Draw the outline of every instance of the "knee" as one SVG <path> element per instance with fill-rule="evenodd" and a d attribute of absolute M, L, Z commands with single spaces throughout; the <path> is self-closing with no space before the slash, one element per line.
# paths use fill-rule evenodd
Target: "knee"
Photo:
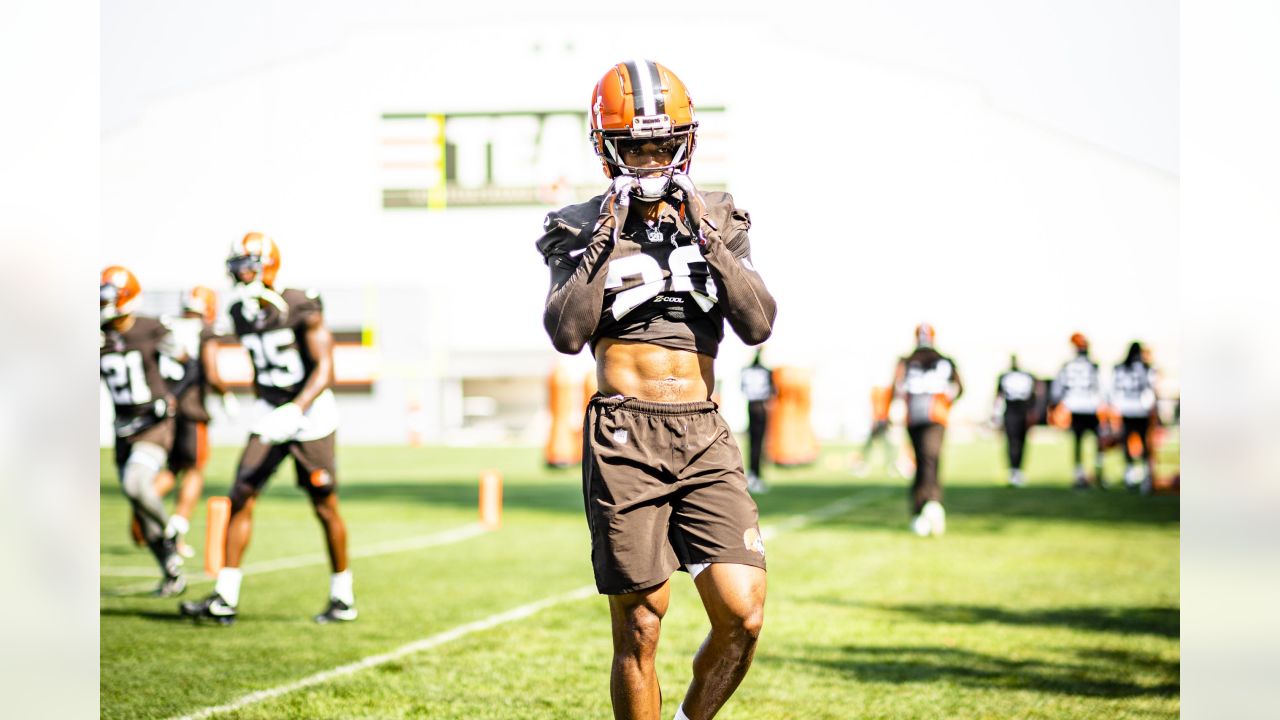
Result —
<path fill-rule="evenodd" d="M 250 502 L 256 495 L 256 490 L 250 483 L 238 480 L 233 486 L 229 495 L 231 507 L 231 514 L 235 515 L 250 507 Z"/>
<path fill-rule="evenodd" d="M 650 608 L 642 607 L 628 613 L 624 624 L 616 634 L 615 651 L 619 654 L 649 656 L 655 655 L 661 631 L 662 617 Z"/>
<path fill-rule="evenodd" d="M 745 613 L 733 615 L 722 619 L 714 625 L 716 631 L 731 638 L 735 642 L 747 645 L 753 645 L 758 639 L 762 631 L 764 622 L 763 606 L 759 605 L 751 608 Z"/>

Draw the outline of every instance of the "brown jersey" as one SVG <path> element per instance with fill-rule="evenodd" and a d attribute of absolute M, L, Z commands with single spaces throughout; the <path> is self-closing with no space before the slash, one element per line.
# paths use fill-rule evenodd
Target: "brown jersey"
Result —
<path fill-rule="evenodd" d="M 135 315 L 132 325 L 122 333 L 105 326 L 100 333 L 100 374 L 112 398 L 116 416 L 115 427 L 118 436 L 122 438 L 133 436 L 173 413 L 172 403 L 167 384 L 161 372 L 162 357 L 171 361 L 176 351 L 169 329 L 155 317 Z"/>
<path fill-rule="evenodd" d="M 199 318 L 184 318 L 171 319 L 169 323 L 179 343 L 196 362 L 174 368 L 166 376 L 175 386 L 185 380 L 187 372 L 195 372 L 195 378 L 188 383 L 176 400 L 178 419 L 199 422 L 210 422 L 210 416 L 204 402 L 208 391 L 208 386 L 204 371 L 204 364 L 207 355 L 216 352 L 215 342 L 217 335 L 212 326 Z"/>
<path fill-rule="evenodd" d="M 259 302 L 257 306 L 246 308 L 243 301 L 234 302 L 229 309 L 236 334 L 250 355 L 254 369 L 254 382 L 255 394 L 273 406 L 279 406 L 291 401 L 299 394 L 316 365 L 316 359 L 310 356 L 305 340 L 307 319 L 324 311 L 322 301 L 317 291 L 307 290 L 285 289 L 269 301 Z"/>
<path fill-rule="evenodd" d="M 603 305 L 599 310 L 599 321 L 589 339 L 593 350 L 602 337 L 632 340 L 715 357 L 724 335 L 723 282 L 713 274 L 700 244 L 675 206 L 663 199 L 658 220 L 650 226 L 637 212 L 631 212 L 608 256 Z M 588 244 L 604 197 L 599 196 L 548 214 L 537 246 L 552 271 L 552 285 L 559 286 L 573 275 Z M 721 192 L 702 193 L 708 214 L 733 257 L 750 265 L 749 214 L 735 207 L 731 195 Z"/>

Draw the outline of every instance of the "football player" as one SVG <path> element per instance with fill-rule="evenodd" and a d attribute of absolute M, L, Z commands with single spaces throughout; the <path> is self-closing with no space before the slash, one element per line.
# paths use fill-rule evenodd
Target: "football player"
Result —
<path fill-rule="evenodd" d="M 1030 424 L 1031 411 L 1037 387 L 1036 378 L 1019 368 L 1016 354 L 1010 356 L 1010 368 L 998 377 L 993 415 L 1000 418 L 1006 435 L 1009 470 L 1008 484 L 1012 487 L 1021 487 L 1025 485 L 1025 477 L 1022 470 L 1025 443 Z"/>
<path fill-rule="evenodd" d="M 182 541 L 189 529 L 190 518 L 202 495 L 204 480 L 204 468 L 208 455 L 207 425 L 210 419 L 205 403 L 210 387 L 224 398 L 224 407 L 228 407 L 228 396 L 218 373 L 216 362 L 216 335 L 214 324 L 217 313 L 217 300 L 214 290 L 196 285 L 183 295 L 182 317 L 167 320 L 176 340 L 188 356 L 198 361 L 187 366 L 165 362 L 166 378 L 184 384 L 185 390 L 176 399 L 175 436 L 166 471 L 158 475 L 157 494 L 164 497 L 174 485 L 176 477 L 181 476 L 181 483 L 174 513 L 170 517 L 170 528 L 179 537 L 179 551 L 186 557 L 191 557 L 194 551 Z M 188 371 L 195 377 L 187 378 Z"/>
<path fill-rule="evenodd" d="M 236 619 L 242 576 L 241 565 L 252 531 L 252 514 L 256 499 L 276 468 L 288 457 L 293 458 L 298 484 L 308 494 L 326 538 L 332 573 L 327 607 L 313 619 L 320 624 L 357 619 L 351 572 L 348 567 L 346 528 L 337 504 L 335 451 L 338 414 L 333 391 L 333 336 L 324 322 L 322 299 L 317 292 L 291 289 L 275 290 L 275 278 L 280 265 L 280 250 L 272 238 L 253 231 L 234 243 L 226 264 L 234 284 L 234 298 L 228 310 L 237 336 L 250 355 L 261 418 L 254 425 L 239 463 L 230 496 L 231 514 L 226 535 L 225 566 L 218 573 L 213 593 L 201 601 L 181 603 L 181 614 L 230 624 Z"/>
<path fill-rule="evenodd" d="M 611 184 L 603 194 L 547 214 L 538 247 L 551 272 L 543 322 L 556 350 L 574 355 L 589 343 L 596 362 L 598 393 L 590 400 L 584 421 L 583 489 L 596 586 L 609 600 L 613 630 L 611 694 L 615 718 L 658 718 L 661 696 L 654 662 L 663 617 L 669 605 L 671 576 L 676 569 L 690 572 L 710 619 L 712 629 L 693 659 L 693 677 L 676 718 L 710 719 L 734 692 L 749 668 L 762 626 L 766 586 L 765 549 L 736 441 L 710 398 L 715 386 L 713 363 L 723 337 L 725 319 L 745 344 L 758 345 L 771 335 L 777 307 L 750 259 L 749 217 L 727 193 L 698 191 L 688 176 L 698 126 L 686 87 L 668 68 L 648 60 L 633 60 L 611 66 L 593 90 L 590 109 L 591 139 Z"/>
<path fill-rule="evenodd" d="M 1050 388 L 1050 404 L 1064 407 L 1071 415 L 1070 425 L 1073 435 L 1074 488 L 1085 489 L 1091 487 L 1082 462 L 1083 437 L 1088 433 L 1093 433 L 1095 441 L 1095 476 L 1097 487 L 1104 490 L 1106 486 L 1103 476 L 1103 448 L 1099 432 L 1100 426 L 1098 415 L 1102 400 L 1098 366 L 1088 355 L 1089 343 L 1085 336 L 1077 331 L 1069 339 L 1077 354 L 1061 368 Z"/>
<path fill-rule="evenodd" d="M 1130 345 L 1125 359 L 1113 369 L 1111 400 L 1120 417 L 1122 424 L 1122 445 L 1125 449 L 1127 466 L 1124 476 L 1126 488 L 1149 494 L 1152 488 L 1152 451 L 1149 436 L 1156 407 L 1155 372 L 1145 359 L 1143 346 L 1136 341 Z M 1128 439 L 1137 436 L 1140 450 L 1136 453 L 1130 449 Z"/>
<path fill-rule="evenodd" d="M 752 363 L 742 370 L 740 377 L 741 388 L 748 402 L 749 469 L 747 474 L 748 488 L 751 492 L 759 494 L 767 492 L 768 488 L 762 477 L 761 469 L 764 441 L 768 422 L 768 402 L 776 393 L 772 377 L 772 371 L 761 363 L 761 350 L 755 353 Z"/>
<path fill-rule="evenodd" d="M 910 492 L 912 518 L 910 527 L 920 537 L 944 535 L 946 528 L 946 514 L 941 502 L 943 494 L 939 474 L 939 464 L 945 429 L 949 419 L 950 406 L 963 394 L 963 386 L 954 362 L 934 349 L 935 330 L 929 323 L 917 325 L 915 332 L 917 346 L 912 353 L 898 360 L 892 385 L 896 397 L 903 397 L 906 405 L 906 425 L 915 456 L 914 480 Z"/>
<path fill-rule="evenodd" d="M 103 269 L 100 278 L 100 375 L 111 396 L 115 413 L 115 461 L 121 487 L 139 521 L 143 539 L 160 566 L 163 578 L 155 593 L 164 598 L 185 591 L 186 580 L 181 570 L 183 562 L 177 551 L 177 538 L 169 526 L 169 516 L 160 497 L 155 490 L 155 479 L 165 464 L 173 441 L 174 427 L 174 399 L 160 369 L 163 357 L 185 360 L 167 327 L 155 318 L 135 313 L 141 295 L 140 284 L 131 271 L 118 264 Z"/>

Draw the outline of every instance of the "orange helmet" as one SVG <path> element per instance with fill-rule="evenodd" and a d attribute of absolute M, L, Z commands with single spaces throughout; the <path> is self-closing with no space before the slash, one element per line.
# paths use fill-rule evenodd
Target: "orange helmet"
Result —
<path fill-rule="evenodd" d="M 624 174 L 642 177 L 642 172 L 652 177 L 655 171 L 661 171 L 661 182 L 642 183 L 637 195 L 645 199 L 658 199 L 666 192 L 671 175 L 676 171 L 687 173 L 696 141 L 697 124 L 692 101 L 683 82 L 666 67 L 649 60 L 632 60 L 619 63 L 610 68 L 595 86 L 592 95 L 590 114 L 592 140 L 596 154 L 600 157 L 605 174 L 612 179 Z M 660 168 L 631 166 L 624 161 L 623 149 L 648 142 L 657 144 L 659 152 L 671 158 Z"/>
<path fill-rule="evenodd" d="M 211 324 L 215 322 L 217 311 L 217 299 L 216 294 L 212 289 L 202 286 L 194 286 L 183 296 L 183 311 L 198 313 L 206 324 Z"/>
<path fill-rule="evenodd" d="M 1087 350 L 1089 344 L 1087 338 L 1082 333 L 1076 332 L 1071 335 L 1070 340 L 1071 344 L 1078 350 L 1082 351 Z"/>
<path fill-rule="evenodd" d="M 914 332 L 917 344 L 921 346 L 932 347 L 935 339 L 935 331 L 932 325 L 928 323 L 922 323 L 917 325 Z"/>
<path fill-rule="evenodd" d="M 121 265 L 112 265 L 103 270 L 100 277 L 100 302 L 101 324 L 117 318 L 128 315 L 135 311 L 141 292 L 139 281 L 131 271 Z"/>
<path fill-rule="evenodd" d="M 267 287 L 272 287 L 280 265 L 280 252 L 277 243 L 270 237 L 260 232 L 249 232 L 241 239 L 233 243 L 227 261 L 228 270 L 234 282 L 238 284 L 248 284 L 241 278 L 241 273 L 246 270 L 254 271 L 254 277 L 249 283 L 259 280 Z"/>

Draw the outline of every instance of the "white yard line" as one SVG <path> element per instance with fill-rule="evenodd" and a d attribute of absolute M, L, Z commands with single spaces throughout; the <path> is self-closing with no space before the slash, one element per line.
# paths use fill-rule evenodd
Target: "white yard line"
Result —
<path fill-rule="evenodd" d="M 362 558 L 420 549 L 459 542 L 484 534 L 487 530 L 479 522 L 432 534 L 389 541 L 354 550 L 348 554 L 353 558 Z M 324 552 L 305 555 L 278 558 L 245 565 L 242 572 L 247 576 L 282 570 L 327 564 L 330 560 Z M 158 568 L 123 567 L 119 568 L 106 567 L 99 570 L 102 576 L 148 576 L 155 578 L 145 583 L 136 583 L 115 588 L 103 594 L 110 595 L 131 595 L 154 589 L 159 579 Z M 189 574 L 189 585 L 214 582 L 212 578 Z M 199 558 L 191 558 L 188 565 L 194 572 Z"/>
<path fill-rule="evenodd" d="M 207 707 L 173 720 L 195 720 L 234 710 L 346 676 L 399 659 L 411 654 L 437 647 L 470 634 L 490 629 L 499 625 L 527 618 L 545 609 L 574 600 L 586 599 L 597 594 L 594 585 L 587 585 L 567 592 L 530 603 L 420 639 L 385 653 L 366 657 L 360 660 L 314 674 L 293 682 L 244 695 L 226 704 Z M 787 518 L 773 525 L 762 528 L 761 534 L 767 539 L 784 532 L 798 529 L 814 522 L 827 519 L 885 496 L 887 491 L 849 496 L 809 512 Z"/>

